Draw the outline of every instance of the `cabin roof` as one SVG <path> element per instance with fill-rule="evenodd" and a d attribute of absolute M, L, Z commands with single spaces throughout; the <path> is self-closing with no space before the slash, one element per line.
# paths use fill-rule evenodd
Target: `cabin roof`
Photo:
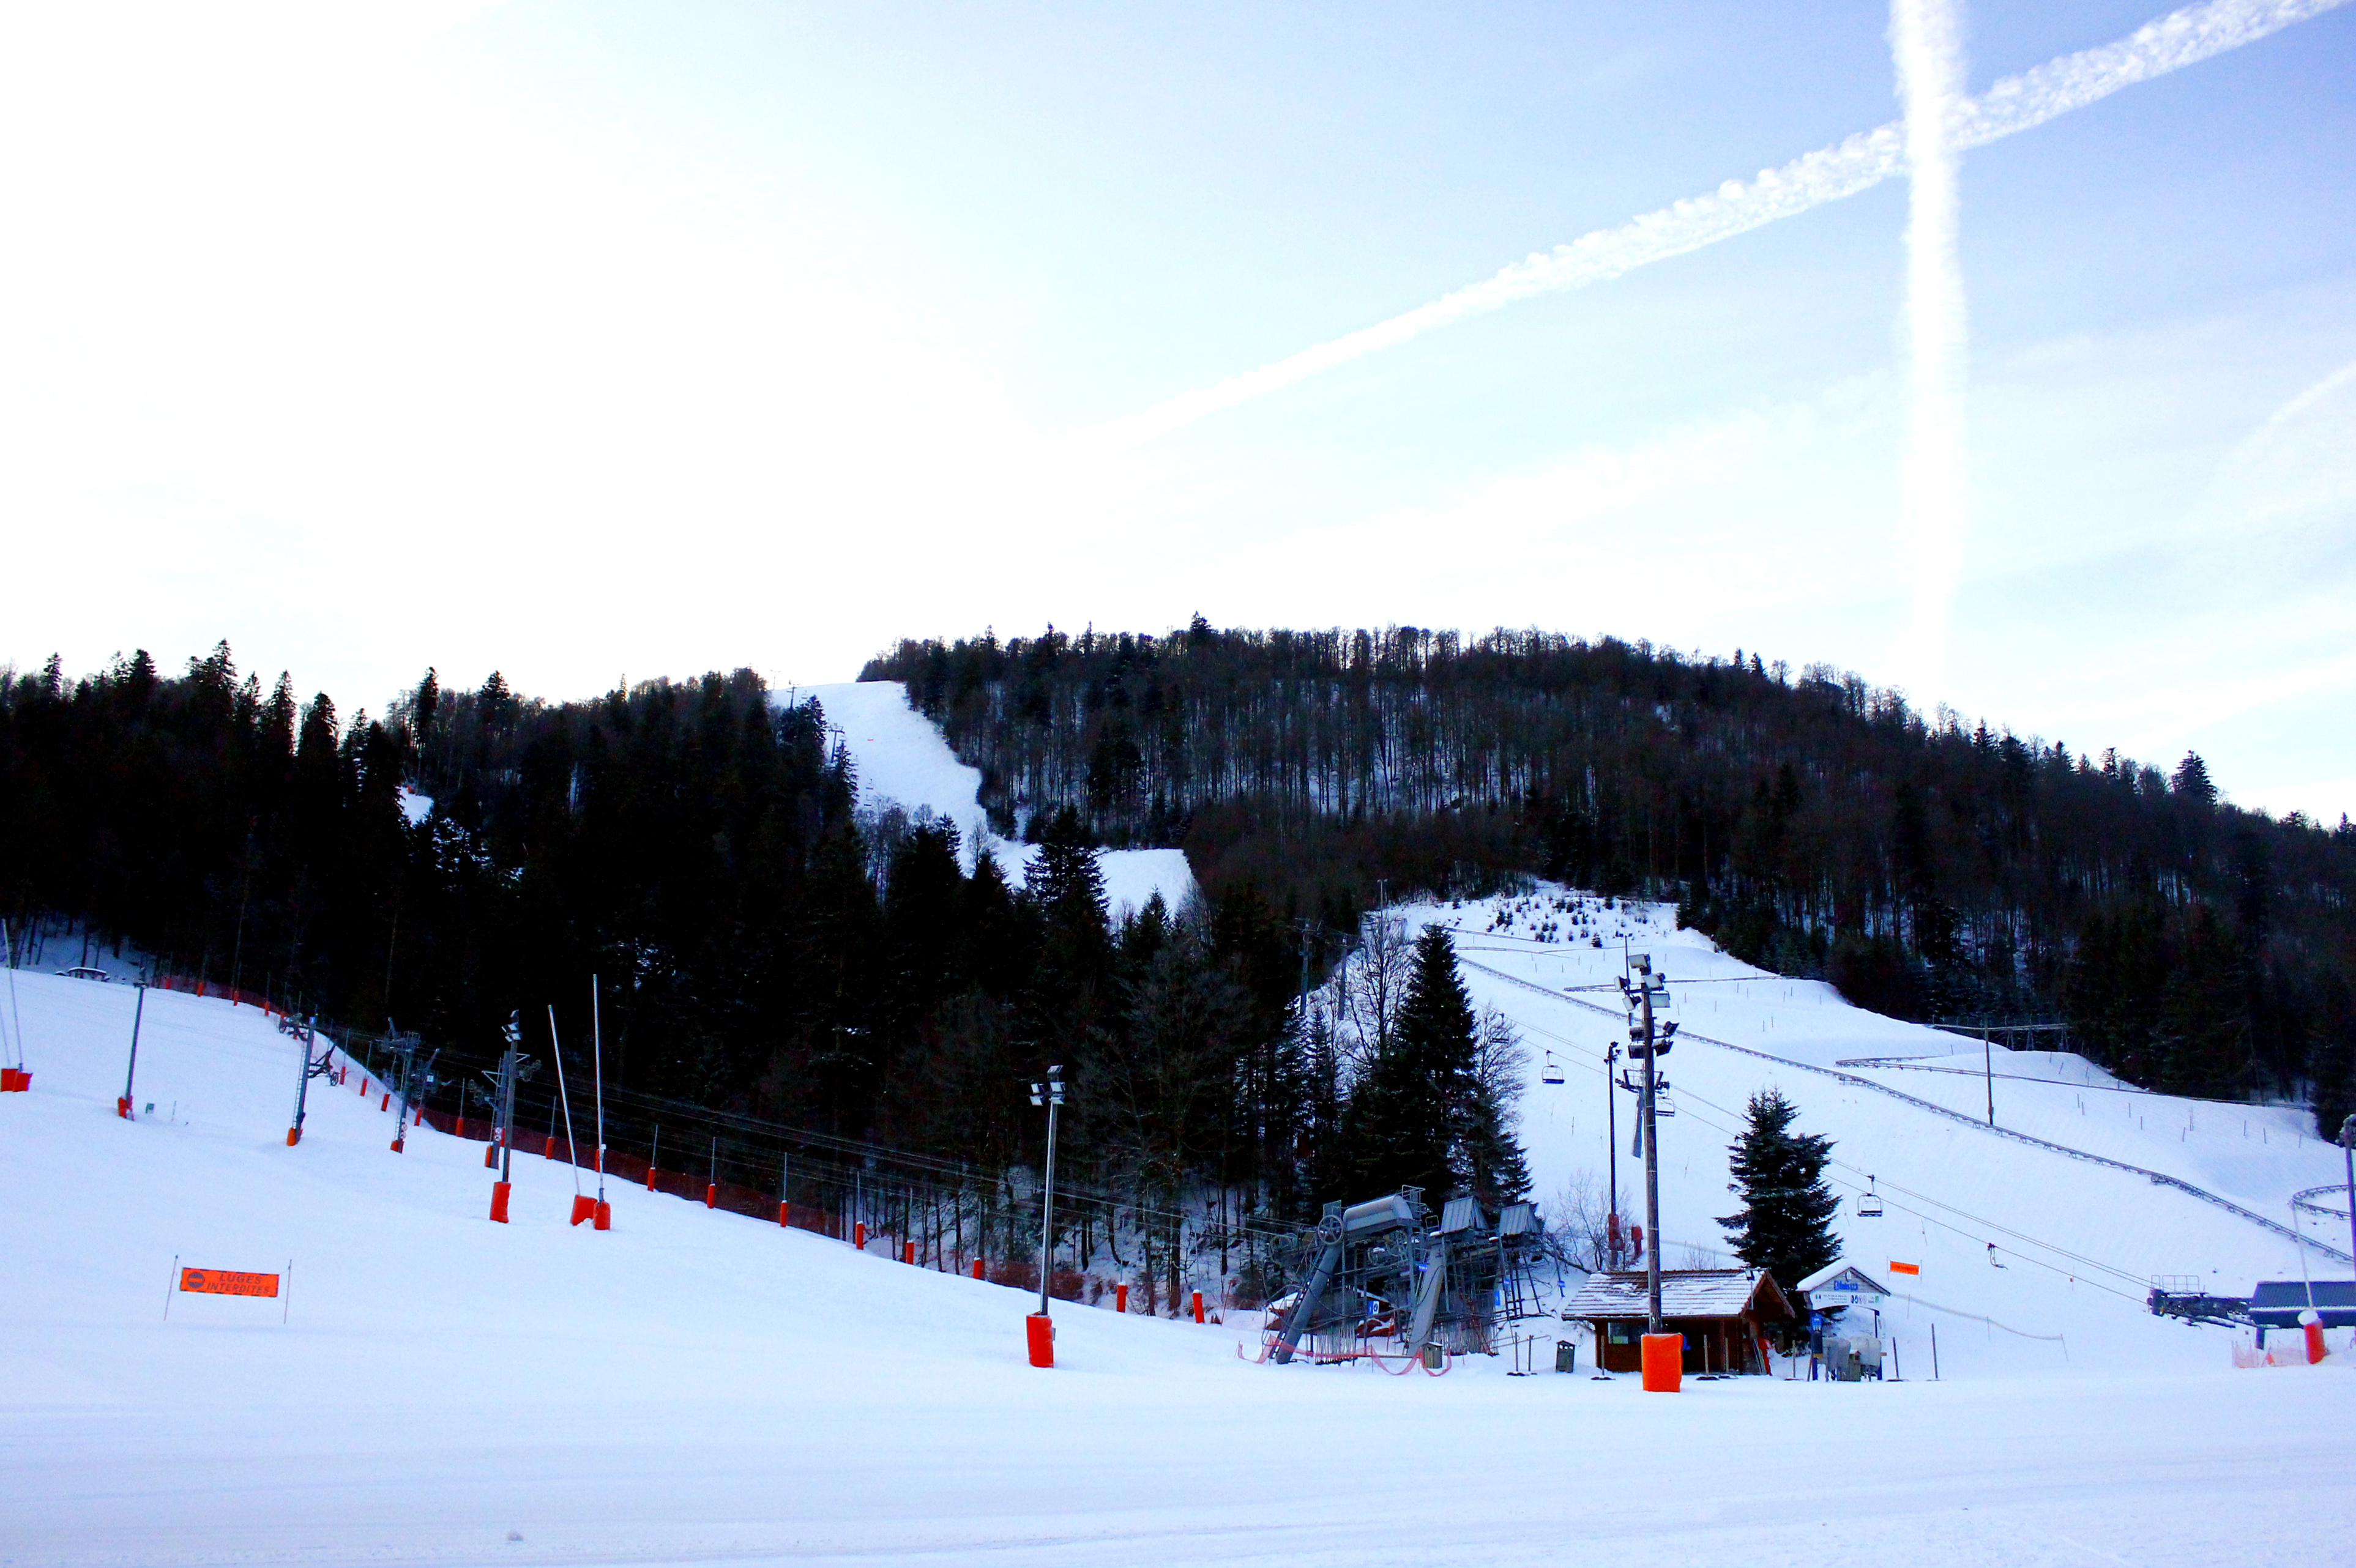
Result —
<path fill-rule="evenodd" d="M 1662 1271 L 1662 1313 L 1665 1319 L 1734 1318 L 1748 1311 L 1768 1321 L 1794 1316 L 1785 1296 L 1769 1275 L 1746 1269 Z M 1643 1318 L 1648 1315 L 1648 1284 L 1645 1271 L 1615 1271 L 1592 1275 L 1563 1309 L 1567 1317 L 1595 1319 Z"/>
<path fill-rule="evenodd" d="M 1888 1288 L 1854 1265 L 1843 1261 L 1837 1262 L 1800 1281 L 1793 1289 L 1804 1295 L 1813 1291 L 1845 1283 L 1844 1276 L 1851 1276 L 1847 1282 L 1886 1296 L 1890 1294 Z"/>

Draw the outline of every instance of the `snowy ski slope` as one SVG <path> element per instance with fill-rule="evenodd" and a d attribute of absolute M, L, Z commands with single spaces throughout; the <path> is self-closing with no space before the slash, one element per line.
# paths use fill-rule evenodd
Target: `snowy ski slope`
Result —
<path fill-rule="evenodd" d="M 1751 1093 L 1774 1086 L 1800 1106 L 1800 1129 L 1832 1136 L 1847 1260 L 1914 1298 L 1886 1317 L 1906 1366 L 1930 1367 L 1929 1325 L 1938 1321 L 1944 1369 L 1994 1371 L 2067 1360 L 2121 1365 L 2211 1353 L 2189 1329 L 2148 1317 L 2142 1299 L 2152 1275 L 2198 1275 L 2216 1291 L 2244 1295 L 2258 1278 L 2302 1278 L 2288 1197 L 2341 1173 L 2340 1151 L 2312 1137 L 2304 1110 L 2198 1102 L 2132 1091 L 2073 1054 L 1990 1050 L 1997 1131 L 1986 1125 L 1988 1083 L 1978 1043 L 1851 1008 L 1826 985 L 1772 976 L 1731 959 L 1660 905 L 1620 905 L 1558 887 L 1522 896 L 1399 910 L 1412 930 L 1437 921 L 1451 927 L 1472 997 L 1512 1018 L 1532 1051 L 1521 1128 L 1542 1200 L 1580 1173 L 1603 1181 L 1610 1168 L 1602 1051 L 1625 1030 L 1616 984 L 1630 952 L 1646 952 L 1667 979 L 1681 1035 L 1662 1062 L 1678 1115 L 1662 1123 L 1662 1232 L 1669 1258 L 1725 1248 L 1715 1217 L 1732 1211 L 1726 1157 Z M 1641 1216 L 1641 1163 L 1632 1156 L 1633 1097 L 1622 1092 L 1617 1115 L 1622 1212 Z M 2347 1236 L 2308 1218 L 2308 1266 L 2346 1278 Z M 1875 1177 L 1887 1211 L 1880 1220 L 1858 1218 L 1854 1200 Z M 1562 1085 L 1543 1083 L 1547 1051 L 1563 1069 Z M 1920 1265 L 1920 1276 L 1891 1275 L 1892 1260 Z"/>
<path fill-rule="evenodd" d="M 489 1224 L 482 1146 L 416 1129 L 399 1156 L 375 1096 L 315 1085 L 305 1138 L 287 1148 L 296 1047 L 251 1010 L 175 994 L 148 995 L 134 1123 L 114 1116 L 134 1000 L 128 987 L 16 976 L 32 1091 L 0 1101 L 0 1564 L 696 1563 L 1655 1564 L 1796 1563 L 1850 1553 L 1928 1563 L 2305 1562 L 2356 1522 L 2346 1481 L 2353 1380 L 2343 1367 L 2233 1372 L 2225 1335 L 2154 1324 L 2127 1301 L 1976 1257 L 1976 1239 L 1912 1236 L 1896 1195 L 1873 1249 L 1918 1253 L 1924 1295 L 2070 1332 L 2070 1348 L 1942 1332 L 1946 1380 L 1860 1386 L 1732 1380 L 1649 1397 L 1630 1380 L 1507 1376 L 1505 1360 L 1462 1360 L 1443 1378 L 1241 1360 L 1250 1333 L 1058 1305 L 1059 1367 L 1023 1364 L 1024 1294 L 855 1253 L 841 1243 L 616 1184 L 611 1232 L 568 1228 L 569 1168 L 519 1157 L 512 1225 Z M 1891 1178 L 2141 1267 L 2141 1253 L 2267 1268 L 2266 1239 L 2156 1190 L 2102 1192 L 2078 1163 L 1901 1123 L 1861 1092 L 1855 1106 L 1813 1094 L 1803 1104 Z M 1680 1049 L 1669 1061 L 1689 1108 L 1670 1129 L 1672 1235 L 1708 1234 L 1697 1203 L 1723 1166 L 1698 1095 L 1728 1104 L 1757 1075 Z M 285 1303 L 166 1296 L 173 1262 L 292 1274 Z M 1549 1177 L 1593 1152 L 1583 1119 L 1599 1091 L 1567 1084 L 1554 1107 L 1533 1101 L 1533 1140 Z M 2034 1159 L 2045 1192 L 2015 1198 L 2003 1161 Z"/>
<path fill-rule="evenodd" d="M 979 848 L 986 845 L 1013 884 L 1022 885 L 1038 848 L 993 836 L 979 800 L 981 773 L 957 759 L 937 727 L 908 705 L 903 682 L 859 682 L 793 688 L 780 695 L 780 700 L 798 702 L 816 699 L 853 757 L 862 809 L 880 810 L 894 803 L 912 813 L 921 806 L 958 825 L 969 870 Z M 1194 895 L 1197 887 L 1182 851 L 1176 849 L 1107 850 L 1098 857 L 1108 905 L 1115 917 L 1142 908 L 1157 891 L 1173 912 Z"/>

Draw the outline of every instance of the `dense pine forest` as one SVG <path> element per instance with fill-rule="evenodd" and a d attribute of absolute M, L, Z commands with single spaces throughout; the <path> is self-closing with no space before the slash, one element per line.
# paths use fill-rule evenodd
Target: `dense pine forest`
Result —
<path fill-rule="evenodd" d="M 1738 649 L 1726 657 L 1526 631 L 1472 639 L 1401 626 L 1376 631 L 1219 631 L 1199 620 L 1168 637 L 1095 634 L 907 643 L 868 666 L 864 677 L 897 679 L 985 778 L 985 800 L 1006 832 L 1067 805 L 1108 844 L 1181 845 L 1212 892 L 1239 884 L 1344 931 L 1376 888 L 1475 892 L 1533 871 L 1603 891 L 1678 899 L 1684 918 L 1747 959 L 1785 973 L 1827 977 L 1861 1006 L 1922 1021 L 2066 1021 L 2073 1046 L 2136 1083 L 2199 1095 L 2314 1095 L 2330 1129 L 2347 1108 L 2356 1031 L 2356 830 L 2243 811 L 2222 803 L 2197 755 L 2160 768 L 1911 709 L 1901 696 L 1820 666 L 1798 672 Z"/>
<path fill-rule="evenodd" d="M 1026 1086 L 1054 1061 L 1074 1084 L 1062 1160 L 1069 1179 L 1166 1217 L 1215 1202 L 1223 1217 L 1297 1218 L 1327 1189 L 1383 1190 L 1407 1180 L 1509 1198 L 1526 1186 L 1509 1129 L 1511 1042 L 1468 1008 L 1450 954 L 1387 951 L 1368 1031 L 1294 1027 L 1306 965 L 1299 934 L 1249 879 L 1233 878 L 1204 906 L 1109 920 L 1092 842 L 1075 809 L 1039 817 L 1040 863 L 1019 889 L 944 821 L 859 814 L 853 771 L 817 704 L 781 705 L 751 672 L 640 684 L 586 702 L 546 703 L 518 695 L 496 673 L 476 689 L 444 690 L 432 673 L 377 718 L 239 673 L 225 645 L 167 677 L 144 652 L 83 679 L 49 667 L 0 682 L 0 901 L 24 960 L 27 932 L 67 925 L 151 955 L 155 969 L 258 993 L 344 1026 L 414 1031 L 449 1054 L 431 1104 L 456 1110 L 513 1010 L 544 1059 L 551 1001 L 579 1075 L 591 975 L 601 979 L 606 1087 L 730 1111 L 994 1173 L 1036 1163 L 1042 1127 Z M 1345 1118 L 1351 1083 L 1376 1067 L 1382 1088 Z M 1147 1228 L 1141 1243 L 1176 1267 L 1177 1240 Z M 649 1154 L 643 1120 L 623 1144 Z"/>

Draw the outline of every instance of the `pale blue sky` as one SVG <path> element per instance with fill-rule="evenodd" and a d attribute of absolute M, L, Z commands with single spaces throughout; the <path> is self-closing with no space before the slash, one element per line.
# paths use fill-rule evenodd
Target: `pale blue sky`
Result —
<path fill-rule="evenodd" d="M 1175 623 L 1529 624 L 1840 665 L 1897 681 L 1908 602 L 1897 537 L 1903 179 L 1590 289 L 1525 301 L 1355 361 L 1123 453 L 1088 439 L 1111 421 L 1413 307 L 1515 261 L 1897 117 L 1884 5 L 1417 7 L 457 4 L 420 9 L 98 7 L 0 23 L 0 119 L 9 205 L 0 484 L 23 574 L 0 657 L 89 667 L 139 643 L 174 660 L 225 635 L 247 663 L 375 708 L 430 660 L 461 682 L 499 665 L 526 689 L 579 695 L 616 678 L 749 663 L 781 679 L 838 679 L 897 635 Z M 1962 251 L 1971 330 L 1971 519 L 1942 689 L 1912 694 L 2047 736 L 2167 763 L 2197 745 L 2237 800 L 2335 817 L 2356 798 L 2356 7 L 2137 86 L 1964 158 Z M 2158 4 L 1984 2 L 1967 11 L 1970 89 L 2132 32 Z"/>

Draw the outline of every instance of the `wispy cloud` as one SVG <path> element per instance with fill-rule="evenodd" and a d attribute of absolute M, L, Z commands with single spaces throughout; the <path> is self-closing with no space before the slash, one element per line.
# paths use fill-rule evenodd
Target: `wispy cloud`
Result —
<path fill-rule="evenodd" d="M 1526 298 L 1592 285 L 1863 191 L 1907 169 L 1907 129 L 1900 120 L 1773 167 L 1526 258 L 1413 310 L 1113 421 L 1097 433 L 1116 447 L 1138 444 L 1422 334 Z M 2122 90 L 2219 55 L 2348 4 L 2351 0 L 2210 0 L 2169 13 L 2115 43 L 2075 53 L 1997 82 L 1982 97 L 1957 102 L 1951 144 L 1966 150 L 2017 133 Z"/>

